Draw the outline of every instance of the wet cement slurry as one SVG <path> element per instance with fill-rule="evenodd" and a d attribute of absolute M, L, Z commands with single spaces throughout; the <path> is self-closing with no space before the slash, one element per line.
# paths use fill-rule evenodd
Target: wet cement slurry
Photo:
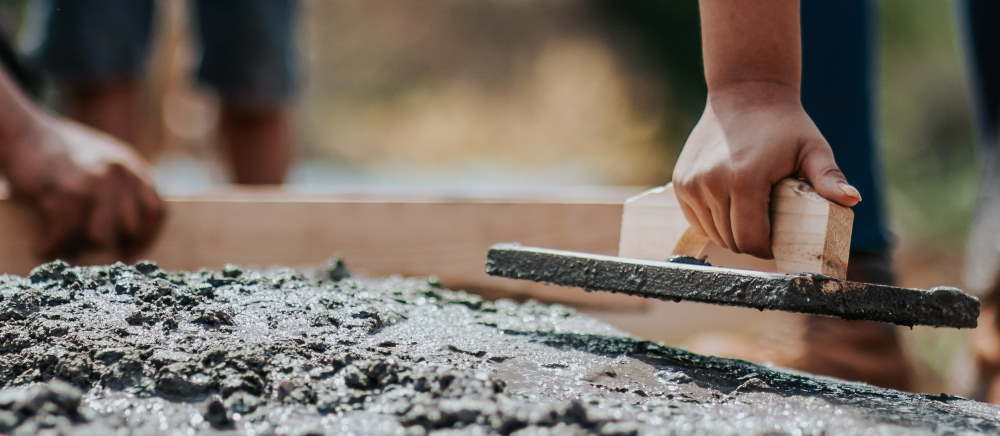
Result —
<path fill-rule="evenodd" d="M 78 434 L 285 434 L 782 434 L 995 434 L 1000 431 L 1000 408 L 951 396 L 917 395 L 785 372 L 745 362 L 697 355 L 631 338 L 600 322 L 559 306 L 504 301 L 488 302 L 469 294 L 442 289 L 433 281 L 397 278 L 379 279 L 349 278 L 342 266 L 306 275 L 286 269 L 261 272 L 230 268 L 215 272 L 166 273 L 149 263 L 80 268 L 50 262 L 25 277 L 0 276 L 0 433 L 36 434 L 41 430 Z"/>
<path fill-rule="evenodd" d="M 980 311 L 980 303 L 977 298 L 952 287 L 939 287 L 926 291 L 918 289 L 845 281 L 815 274 L 777 274 L 715 267 L 685 259 L 679 262 L 654 262 L 558 250 L 521 246 L 517 244 L 496 244 L 487 253 L 486 272 L 491 275 L 601 291 L 607 291 L 671 301 L 694 301 L 716 304 L 834 316 L 851 320 L 866 320 L 892 323 L 905 326 L 922 325 L 944 327 L 975 328 Z"/>

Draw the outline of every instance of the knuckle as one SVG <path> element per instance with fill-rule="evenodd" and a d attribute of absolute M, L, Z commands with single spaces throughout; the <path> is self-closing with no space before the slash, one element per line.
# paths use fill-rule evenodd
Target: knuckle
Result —
<path fill-rule="evenodd" d="M 112 161 L 107 164 L 105 168 L 105 174 L 110 177 L 119 178 L 123 178 L 127 177 L 130 173 L 129 169 L 125 163 L 118 161 Z"/>
<path fill-rule="evenodd" d="M 87 173 L 77 177 L 71 178 L 64 181 L 63 185 L 66 192 L 78 195 L 84 195 L 104 182 L 104 177 L 98 174 Z"/>
<path fill-rule="evenodd" d="M 675 176 L 672 181 L 672 183 L 676 191 L 687 193 L 692 191 L 695 184 L 694 178 L 686 175 L 684 176 Z"/>
<path fill-rule="evenodd" d="M 719 194 L 727 191 L 730 185 L 729 181 L 730 179 L 724 171 L 713 170 L 698 174 L 694 176 L 686 177 L 675 183 L 676 189 L 683 194 L 693 198 L 701 198 L 718 196 Z"/>
<path fill-rule="evenodd" d="M 689 205 L 689 206 L 693 207 L 698 204 L 698 192 L 690 187 L 685 187 L 677 186 L 674 191 L 677 198 L 680 203 Z"/>
<path fill-rule="evenodd" d="M 715 171 L 706 173 L 699 184 L 699 187 L 705 191 L 710 193 L 714 193 L 726 186 L 726 177 L 718 171 Z"/>

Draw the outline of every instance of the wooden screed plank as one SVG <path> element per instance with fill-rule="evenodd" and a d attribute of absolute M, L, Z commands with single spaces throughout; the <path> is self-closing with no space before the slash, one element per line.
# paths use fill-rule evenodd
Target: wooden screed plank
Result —
<path fill-rule="evenodd" d="M 579 290 L 515 282 L 486 275 L 482 268 L 482 255 L 496 241 L 511 240 L 557 248 L 611 254 L 617 250 L 622 204 L 630 191 L 602 191 L 589 194 L 528 196 L 488 199 L 383 193 L 339 194 L 300 194 L 271 190 L 248 189 L 228 191 L 220 195 L 167 198 L 169 214 L 158 240 L 138 258 L 151 259 L 167 269 L 192 270 L 223 267 L 227 263 L 251 266 L 315 266 L 334 256 L 344 257 L 350 269 L 368 275 L 436 276 L 449 288 L 489 291 L 492 296 L 535 299 L 620 310 L 644 309 L 648 301 L 630 296 L 589 293 Z M 24 274 L 40 262 L 33 256 L 36 236 L 42 230 L 31 210 L 8 200 L 0 200 L 0 273 Z M 90 253 L 79 262 L 89 264 L 106 263 L 115 259 L 114 253 Z"/>
<path fill-rule="evenodd" d="M 927 291 L 916 289 L 844 281 L 814 274 L 776 274 L 688 264 L 648 261 L 520 246 L 516 244 L 498 244 L 489 250 L 486 265 L 488 274 L 511 278 L 675 301 L 683 300 L 754 308 L 762 310 L 777 310 L 834 316 L 846 319 L 888 322 L 906 326 L 921 325 L 966 328 L 976 328 L 980 305 L 979 300 L 954 288 L 940 287 Z"/>

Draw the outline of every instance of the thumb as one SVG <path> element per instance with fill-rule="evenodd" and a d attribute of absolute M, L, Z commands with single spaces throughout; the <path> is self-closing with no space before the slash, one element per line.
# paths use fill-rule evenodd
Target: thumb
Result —
<path fill-rule="evenodd" d="M 846 207 L 854 206 L 862 200 L 860 192 L 848 183 L 845 176 L 836 164 L 833 153 L 829 146 L 825 142 L 818 146 L 807 149 L 800 161 L 800 174 L 811 182 L 815 191 L 823 197 Z"/>

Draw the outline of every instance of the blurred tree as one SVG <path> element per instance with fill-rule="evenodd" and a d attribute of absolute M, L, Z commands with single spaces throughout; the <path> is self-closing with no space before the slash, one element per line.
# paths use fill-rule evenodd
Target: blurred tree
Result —
<path fill-rule="evenodd" d="M 659 79 L 661 86 L 652 92 L 647 88 L 634 90 L 639 101 L 642 105 L 663 107 L 666 117 L 661 135 L 666 146 L 672 146 L 677 152 L 704 108 L 706 89 L 704 80 L 701 54 L 700 31 L 697 0 L 641 1 L 591 0 L 597 12 L 604 16 L 609 40 L 615 50 L 640 72 Z M 634 83 L 647 83 L 645 79 Z"/>

